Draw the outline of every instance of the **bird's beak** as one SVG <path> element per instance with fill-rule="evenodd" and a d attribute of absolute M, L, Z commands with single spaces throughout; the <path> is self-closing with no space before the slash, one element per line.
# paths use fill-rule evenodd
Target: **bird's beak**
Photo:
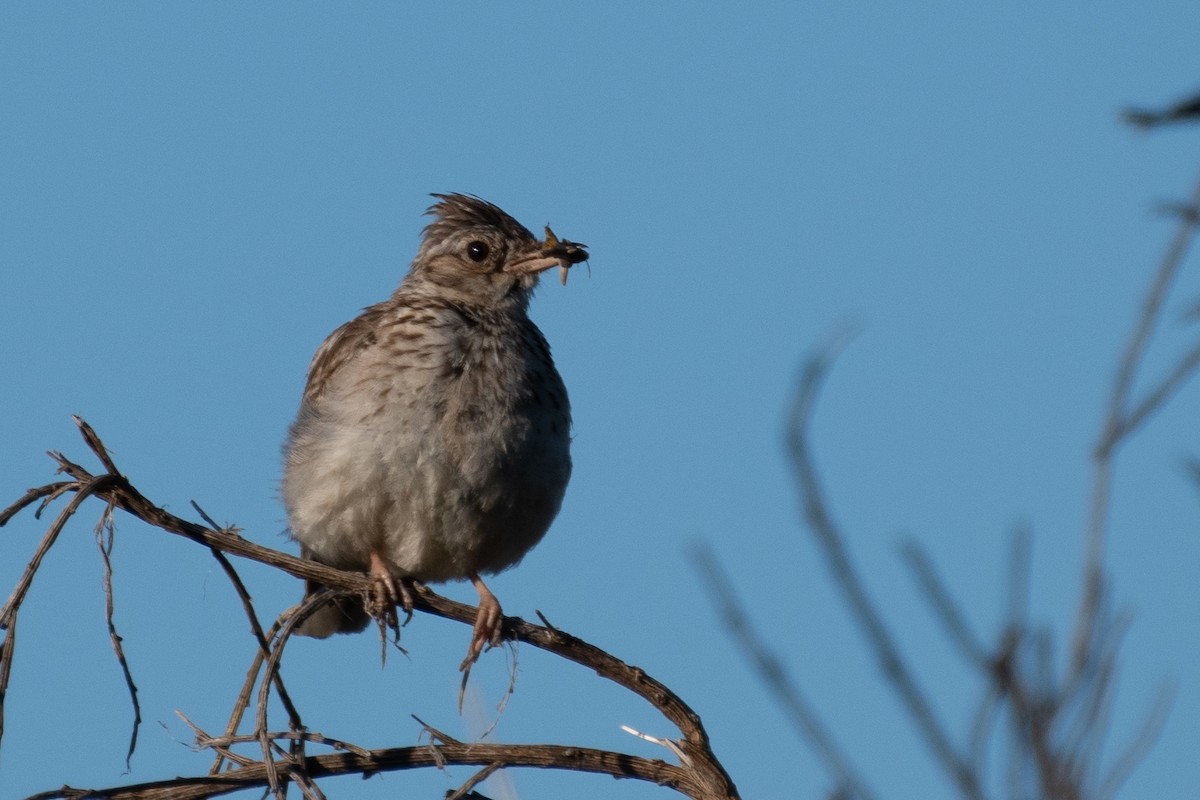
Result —
<path fill-rule="evenodd" d="M 540 243 L 537 250 L 524 257 L 508 263 L 504 268 L 505 272 L 518 275 L 527 275 L 538 274 L 557 265 L 560 269 L 562 284 L 566 283 L 567 272 L 572 265 L 588 260 L 586 245 L 568 240 L 559 240 L 550 228 L 545 226 L 546 240 Z"/>

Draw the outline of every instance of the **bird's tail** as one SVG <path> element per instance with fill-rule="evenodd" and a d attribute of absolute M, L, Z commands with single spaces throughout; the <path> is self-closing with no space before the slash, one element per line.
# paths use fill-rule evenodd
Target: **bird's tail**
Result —
<path fill-rule="evenodd" d="M 355 633 L 363 631 L 367 627 L 370 617 L 364 607 L 362 598 L 354 596 L 336 597 L 329 603 L 316 610 L 294 630 L 295 634 L 315 638 L 326 638 L 335 633 Z M 306 587 L 306 597 L 324 588 L 321 584 L 309 582 Z"/>
<path fill-rule="evenodd" d="M 330 602 L 316 610 L 295 629 L 294 633 L 303 636 L 322 639 L 336 633 L 357 633 L 365 629 L 370 619 L 361 597 L 350 595 L 333 598 Z M 322 584 L 309 580 L 306 584 L 305 599 L 325 588 Z M 316 560 L 308 549 L 302 546 L 300 554 L 302 558 Z"/>

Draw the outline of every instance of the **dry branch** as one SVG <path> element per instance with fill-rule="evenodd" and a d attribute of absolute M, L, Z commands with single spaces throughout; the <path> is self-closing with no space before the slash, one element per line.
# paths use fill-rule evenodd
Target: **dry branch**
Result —
<path fill-rule="evenodd" d="M 727 631 L 738 643 L 761 681 L 774 696 L 790 722 L 820 758 L 836 783 L 840 794 L 850 800 L 874 800 L 875 795 L 843 749 L 837 744 L 829 728 L 792 678 L 783 662 L 768 646 L 765 639 L 759 634 L 735 593 L 732 584 L 710 547 L 701 544 L 693 553 L 707 589 L 713 598 Z"/>
<path fill-rule="evenodd" d="M 692 797 L 710 797 L 706 788 L 698 785 L 695 774 L 686 768 L 654 760 L 597 749 L 554 745 L 503 745 L 472 743 L 439 744 L 371 750 L 366 757 L 348 752 L 309 757 L 301 765 L 311 778 L 398 771 L 417 768 L 440 767 L 446 764 L 469 765 L 483 767 L 498 763 L 505 767 L 518 767 L 569 770 L 652 782 Z M 81 800 L 85 798 L 111 800 L 199 800 L 248 789 L 262 789 L 268 785 L 267 769 L 262 763 L 219 774 L 89 790 L 68 787 L 31 796 L 26 800 Z M 287 765 L 280 761 L 275 767 L 282 771 Z"/>
<path fill-rule="evenodd" d="M 884 675 L 902 702 L 919 732 L 942 768 L 967 800 L 984 800 L 983 789 L 971 762 L 959 752 L 943 723 L 937 718 L 928 695 L 920 686 L 853 562 L 840 529 L 831 516 L 812 456 L 808 432 L 819 390 L 837 354 L 846 341 L 842 338 L 810 359 L 802 372 L 787 431 L 789 451 L 797 482 L 797 488 L 808 526 L 824 556 L 833 579 L 876 658 Z"/>
<path fill-rule="evenodd" d="M 1148 286 L 1136 321 L 1117 366 L 1108 403 L 1108 411 L 1093 454 L 1093 481 L 1083 573 L 1083 589 L 1073 635 L 1073 668 L 1078 671 L 1084 668 L 1098 620 L 1104 581 L 1104 552 L 1110 501 L 1114 454 L 1119 445 L 1166 403 L 1170 396 L 1200 367 L 1200 346 L 1193 347 L 1157 384 L 1138 399 L 1133 398 L 1135 380 L 1142 368 L 1151 339 L 1160 322 L 1166 299 L 1183 265 L 1184 258 L 1200 226 L 1200 184 L 1199 180 L 1179 217 L 1178 227 Z"/>
<path fill-rule="evenodd" d="M 438 744 L 368 751 L 340 742 L 350 751 L 307 757 L 304 743 L 329 743 L 321 737 L 309 734 L 282 683 L 279 664 L 291 630 L 310 612 L 339 594 L 369 592 L 372 582 L 363 574 L 338 570 L 256 544 L 228 528 L 219 528 L 202 512 L 209 528 L 178 517 L 145 498 L 117 468 L 101 440 L 84 420 L 76 418 L 82 437 L 107 471 L 97 476 L 57 452 L 50 455 L 71 479 L 32 489 L 0 514 L 0 526 L 31 504 L 75 493 L 43 537 L 0 616 L 0 727 L 3 731 L 3 698 L 15 649 L 15 630 L 21 604 L 42 559 L 86 498 L 93 495 L 105 503 L 101 529 L 105 529 L 115 508 L 156 527 L 203 545 L 221 564 L 242 601 L 254 636 L 256 656 L 223 737 L 212 738 L 195 729 L 200 743 L 218 756 L 210 775 L 96 790 L 60 789 L 34 797 L 189 798 L 208 797 L 248 788 L 265 788 L 284 798 L 288 783 L 295 783 L 305 797 L 323 797 L 314 780 L 328 775 L 359 774 L 453 764 L 473 765 L 486 768 L 533 767 L 599 773 L 657 783 L 699 800 L 736 800 L 737 789 L 713 753 L 700 717 L 671 690 L 639 669 L 572 635 L 554 627 L 534 625 L 514 616 L 503 619 L 503 638 L 523 642 L 590 669 L 648 701 L 680 730 L 682 737 L 675 743 L 683 757 L 680 766 L 615 752 L 556 745 L 521 745 L 461 744 L 440 736 Z M 248 559 L 330 588 L 285 612 L 269 630 L 263 631 L 246 587 L 226 555 Z M 418 584 L 412 596 L 417 610 L 473 626 L 475 608 L 450 600 Z M 256 683 L 259 687 L 253 740 L 260 744 L 261 760 L 232 755 L 231 746 L 248 740 L 236 734 Z M 267 730 L 266 706 L 272 687 L 284 702 L 291 729 L 284 734 Z M 223 762 L 232 758 L 237 767 L 220 772 Z"/>

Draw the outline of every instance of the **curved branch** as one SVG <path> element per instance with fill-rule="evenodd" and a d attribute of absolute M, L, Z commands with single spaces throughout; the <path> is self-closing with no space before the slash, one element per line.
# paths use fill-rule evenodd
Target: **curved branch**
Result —
<path fill-rule="evenodd" d="M 296 753 L 280 762 L 270 759 L 220 774 L 91 792 L 66 788 L 35 797 L 183 798 L 209 796 L 252 786 L 280 790 L 279 779 L 307 781 L 323 775 L 403 769 L 435 763 L 419 754 L 436 753 L 443 763 L 543 767 L 601 773 L 652 781 L 674 788 L 698 800 L 737 800 L 737 789 L 711 750 L 709 738 L 698 715 L 670 689 L 646 673 L 575 636 L 550 626 L 534 625 L 514 616 L 503 618 L 502 638 L 521 641 L 586 667 L 648 701 L 681 730 L 682 738 L 678 743 L 683 762 L 681 767 L 607 751 L 547 745 L 496 745 L 445 743 L 436 746 L 373 751 L 371 758 L 345 753 L 304 758 Z M 50 454 L 74 481 L 31 490 L 0 519 L 0 524 L 36 499 L 71 492 L 76 493 L 38 549 L 42 555 L 86 496 L 92 494 L 107 503 L 106 514 L 116 507 L 151 525 L 202 544 L 211 551 L 245 558 L 344 593 L 365 593 L 372 585 L 366 574 L 339 570 L 250 542 L 231 529 L 208 528 L 176 516 L 146 499 L 116 467 L 101 440 L 84 420 L 74 418 L 85 441 L 109 472 L 98 477 L 59 453 Z M 414 607 L 425 612 L 473 626 L 477 610 L 418 585 L 413 593 Z M 277 663 L 287 636 L 279 632 L 272 648 L 271 637 L 254 624 L 259 657 L 269 661 L 262 691 L 277 680 Z M 4 608 L 14 619 L 24 593 L 19 590 Z M 0 650 L 0 675 L 11 658 L 11 646 Z M 269 752 L 263 719 L 257 730 L 265 754 Z M 283 628 L 295 623 L 301 611 L 292 610 Z M 24 583 L 31 580 L 37 564 L 31 564 Z"/>
<path fill-rule="evenodd" d="M 837 353 L 846 340 L 844 336 L 824 351 L 813 356 L 805 366 L 796 395 L 787 431 L 789 453 L 807 523 L 825 557 L 834 580 L 884 673 L 935 756 L 965 798 L 982 800 L 984 793 L 972 765 L 957 751 L 945 727 L 937 717 L 926 693 L 921 689 L 875 603 L 870 597 L 846 546 L 841 530 L 831 517 L 811 453 L 808 431 L 819 389 Z"/>
<path fill-rule="evenodd" d="M 310 778 L 397 771 L 418 768 L 459 765 L 562 769 L 647 781 L 696 797 L 707 796 L 691 771 L 665 762 L 589 748 L 548 745 L 500 745 L 473 743 L 443 743 L 409 747 L 372 750 L 363 755 L 352 753 L 336 753 L 306 758 L 302 765 Z M 199 800 L 248 789 L 261 789 L 268 786 L 268 768 L 259 762 L 253 765 L 220 774 L 189 777 L 102 789 L 80 789 L 67 787 L 30 796 L 27 800 L 81 800 L 88 798 L 111 800 Z M 282 773 L 295 765 L 276 761 L 274 767 Z"/>
<path fill-rule="evenodd" d="M 1084 669 L 1089 658 L 1095 632 L 1100 624 L 1098 617 L 1104 586 L 1103 566 L 1115 450 L 1146 418 L 1160 407 L 1172 392 L 1197 366 L 1196 358 L 1200 353 L 1195 349 L 1184 358 L 1164 381 L 1137 404 L 1132 401 L 1135 379 L 1142 366 L 1151 338 L 1160 321 L 1166 298 L 1182 267 L 1184 258 L 1200 225 L 1200 181 L 1197 181 L 1189 202 L 1180 217 L 1179 226 L 1146 291 L 1138 318 L 1127 340 L 1115 374 L 1107 411 L 1093 455 L 1093 476 L 1085 547 L 1082 596 L 1076 615 L 1072 640 L 1072 669 L 1078 673 Z"/>

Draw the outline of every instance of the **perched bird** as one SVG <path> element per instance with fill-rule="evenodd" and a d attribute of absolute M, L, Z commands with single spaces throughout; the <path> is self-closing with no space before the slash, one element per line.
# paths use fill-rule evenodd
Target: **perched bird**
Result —
<path fill-rule="evenodd" d="M 409 272 L 393 295 L 334 331 L 318 349 L 310 365 L 300 408 L 286 442 L 282 493 L 292 537 L 300 543 L 303 556 L 333 567 L 368 572 L 374 580 L 371 613 L 387 613 L 398 603 L 412 611 L 406 581 L 438 582 L 469 578 L 481 600 L 464 668 L 489 644 L 499 643 L 501 607 L 480 577 L 514 566 L 543 537 L 560 508 L 571 471 L 571 418 L 567 394 L 543 335 L 528 317 L 528 306 L 541 272 L 556 266 L 563 271 L 588 257 L 584 245 L 557 238 L 547 227 L 544 242 L 495 205 L 469 195 L 436 193 L 437 202 L 426 212 L 433 216 Z M 297 632 L 318 638 L 363 630 L 371 616 L 361 598 L 344 598 L 312 614 Z"/>

